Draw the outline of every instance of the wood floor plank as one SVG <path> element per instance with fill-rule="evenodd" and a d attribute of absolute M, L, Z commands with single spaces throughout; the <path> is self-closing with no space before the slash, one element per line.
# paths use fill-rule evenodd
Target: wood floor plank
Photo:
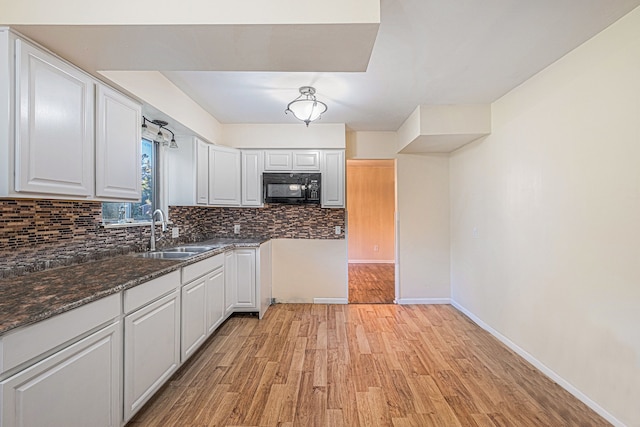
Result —
<path fill-rule="evenodd" d="M 395 265 L 392 263 L 350 263 L 348 267 L 349 299 L 349 303 L 354 304 L 386 304 L 393 303 L 395 296 Z"/>
<path fill-rule="evenodd" d="M 608 426 L 607 422 L 451 306 L 341 305 L 279 304 L 271 307 L 263 319 L 244 315 L 231 317 L 131 421 L 128 426 L 363 426 L 446 426 L 510 427 L 545 426 Z"/>

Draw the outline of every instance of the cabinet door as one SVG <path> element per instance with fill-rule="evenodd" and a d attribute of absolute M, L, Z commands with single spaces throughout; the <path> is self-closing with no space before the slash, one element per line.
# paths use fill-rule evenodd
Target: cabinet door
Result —
<path fill-rule="evenodd" d="M 124 332 L 124 422 L 128 421 L 166 380 L 175 372 L 180 362 L 180 309 L 179 294 L 177 290 L 170 294 L 140 309 L 125 317 Z"/>
<path fill-rule="evenodd" d="M 205 205 L 209 204 L 209 156 L 208 149 L 209 145 L 198 139 L 196 139 L 195 151 L 196 173 L 196 204 Z M 180 179 L 180 177 L 174 177 L 174 179 Z"/>
<path fill-rule="evenodd" d="M 240 151 L 236 149 L 214 146 L 209 146 L 209 204 L 214 205 L 239 206 L 241 203 L 241 186 L 240 182 L 241 158 Z"/>
<path fill-rule="evenodd" d="M 320 151 L 293 151 L 292 155 L 293 159 L 293 170 L 314 171 L 320 171 Z"/>
<path fill-rule="evenodd" d="M 26 427 L 37 426 L 59 427 L 110 426 L 120 426 L 120 390 L 121 386 L 120 377 L 121 344 L 120 323 L 117 322 L 56 353 L 0 383 L 0 395 L 2 399 L 1 425 Z"/>
<path fill-rule="evenodd" d="M 224 272 L 225 270 L 224 279 L 224 310 L 225 316 L 233 311 L 236 299 L 237 277 L 235 251 L 229 251 L 225 253 Z"/>
<path fill-rule="evenodd" d="M 262 175 L 263 153 L 262 151 L 242 151 L 242 206 L 262 206 Z"/>
<path fill-rule="evenodd" d="M 16 107 L 17 123 L 15 135 L 16 144 L 15 187 L 16 192 L 26 192 L 85 197 L 92 196 L 94 185 L 94 93 L 92 80 L 86 75 L 55 57 L 17 39 L 16 44 Z"/>
<path fill-rule="evenodd" d="M 221 324 L 224 319 L 225 311 L 225 272 L 223 266 L 206 276 L 206 288 L 207 310 L 207 333 L 210 334 Z"/>
<path fill-rule="evenodd" d="M 194 281 L 182 287 L 181 302 L 181 360 L 184 362 L 196 351 L 206 338 L 207 334 L 206 280 L 205 277 Z"/>
<path fill-rule="evenodd" d="M 141 106 L 123 95 L 103 85 L 97 85 L 96 136 L 96 196 L 121 200 L 132 200 L 139 201 L 141 197 Z"/>
<path fill-rule="evenodd" d="M 345 207 L 345 170 L 344 151 L 340 150 L 329 150 L 322 153 L 322 176 L 321 189 L 322 207 Z"/>
<path fill-rule="evenodd" d="M 265 151 L 264 156 L 264 171 L 291 171 L 293 166 L 292 153 L 291 151 L 275 150 L 273 151 Z"/>
<path fill-rule="evenodd" d="M 258 292 L 259 310 L 259 317 L 261 320 L 270 305 L 271 305 L 272 293 L 272 250 L 271 241 L 264 242 L 266 243 L 261 244 L 257 253 L 256 266 L 258 270 L 256 273 L 256 277 L 259 282 L 255 285 Z"/>
<path fill-rule="evenodd" d="M 240 308 L 257 308 L 256 299 L 256 258 L 254 249 L 235 249 L 236 263 L 237 285 L 235 307 Z"/>

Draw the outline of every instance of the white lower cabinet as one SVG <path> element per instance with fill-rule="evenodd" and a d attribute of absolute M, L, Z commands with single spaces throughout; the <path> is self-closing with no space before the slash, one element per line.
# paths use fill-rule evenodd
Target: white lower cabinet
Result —
<path fill-rule="evenodd" d="M 119 409 L 121 383 L 120 379 L 121 329 L 119 322 L 115 322 L 14 375 L 0 382 L 0 395 L 2 399 L 2 427 L 18 426 L 23 427 L 50 427 L 119 426 L 121 418 Z"/>
<path fill-rule="evenodd" d="M 235 308 L 240 309 L 254 309 L 257 307 L 256 302 L 256 274 L 255 249 L 235 249 L 236 279 L 236 291 Z"/>
<path fill-rule="evenodd" d="M 176 289 L 167 295 L 125 316 L 124 321 L 124 421 L 128 421 L 177 369 L 180 363 L 180 292 Z"/>
<path fill-rule="evenodd" d="M 225 279 L 224 254 L 220 254 L 187 266 L 182 269 L 182 289 L 181 338 L 182 342 L 181 351 L 181 362 L 186 361 L 200 346 L 213 331 L 221 324 L 225 317 L 224 308 L 224 293 Z"/>
<path fill-rule="evenodd" d="M 224 284 L 224 314 L 225 316 L 233 312 L 235 304 L 236 298 L 237 282 L 236 261 L 235 251 L 225 251 L 224 266 L 225 271 Z"/>
<path fill-rule="evenodd" d="M 181 313 L 182 317 L 181 326 L 181 360 L 184 361 L 193 354 L 206 338 L 208 330 L 207 323 L 206 277 L 196 280 L 182 287 L 182 302 Z"/>
<path fill-rule="evenodd" d="M 207 333 L 210 334 L 224 321 L 224 307 L 225 301 L 224 297 L 225 285 L 225 276 L 224 267 L 219 267 L 218 269 L 208 275 L 207 275 L 205 283 L 206 289 L 206 297 L 207 303 L 206 307 L 207 311 Z"/>
<path fill-rule="evenodd" d="M 120 318 L 121 312 L 121 299 L 119 294 L 114 294 L 34 324 L 0 335 L 0 427 L 75 426 L 119 426 L 121 421 L 121 383 L 122 339 Z"/>
<path fill-rule="evenodd" d="M 263 317 L 271 302 L 272 281 L 271 276 L 271 242 L 265 242 L 258 248 L 240 248 L 226 253 L 225 264 L 225 312 L 258 312 L 259 318 Z"/>

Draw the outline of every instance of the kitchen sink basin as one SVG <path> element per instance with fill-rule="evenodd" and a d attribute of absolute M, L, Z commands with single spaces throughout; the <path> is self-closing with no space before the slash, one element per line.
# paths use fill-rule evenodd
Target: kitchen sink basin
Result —
<path fill-rule="evenodd" d="M 184 259 L 198 254 L 198 252 L 186 252 L 164 251 L 159 252 L 146 252 L 135 255 L 143 258 L 162 259 Z"/>
<path fill-rule="evenodd" d="M 200 253 L 208 251 L 216 248 L 216 246 L 197 246 L 193 245 L 195 246 L 182 246 L 171 248 L 163 249 L 163 252 L 169 252 L 178 253 L 191 252 Z"/>
<path fill-rule="evenodd" d="M 186 245 L 163 249 L 158 251 L 139 253 L 134 256 L 156 259 L 184 259 L 224 246 L 223 244 L 213 244 L 211 245 Z"/>

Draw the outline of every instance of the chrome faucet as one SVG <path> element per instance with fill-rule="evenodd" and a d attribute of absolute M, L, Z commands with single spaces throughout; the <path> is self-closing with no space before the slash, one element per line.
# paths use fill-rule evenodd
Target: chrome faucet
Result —
<path fill-rule="evenodd" d="M 156 209 L 151 216 L 151 225 L 150 248 L 151 253 L 156 250 L 155 226 L 155 220 L 156 214 L 159 214 L 161 221 L 162 227 L 162 231 L 165 232 L 166 230 L 166 223 L 164 214 L 161 209 Z"/>

